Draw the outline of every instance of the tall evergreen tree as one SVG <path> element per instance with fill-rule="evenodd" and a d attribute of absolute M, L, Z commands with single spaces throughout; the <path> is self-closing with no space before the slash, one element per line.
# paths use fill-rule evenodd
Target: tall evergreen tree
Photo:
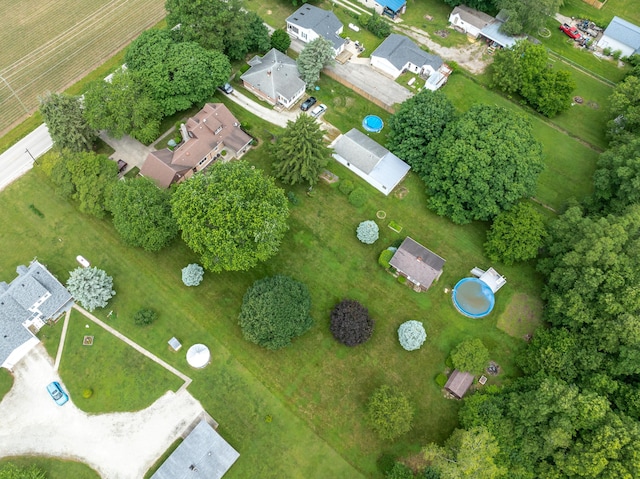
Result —
<path fill-rule="evenodd" d="M 312 186 L 317 183 L 319 175 L 331 156 L 331 151 L 323 142 L 323 134 L 317 122 L 310 115 L 300 114 L 294 123 L 289 121 L 286 130 L 277 140 L 273 148 L 273 174 L 287 184 L 294 184 L 307 183 Z"/>
<path fill-rule="evenodd" d="M 40 98 L 40 111 L 56 147 L 69 150 L 75 152 L 86 151 L 90 150 L 96 137 L 95 132 L 88 124 L 84 117 L 82 105 L 78 97 L 65 94 L 52 93 L 50 92 Z"/>

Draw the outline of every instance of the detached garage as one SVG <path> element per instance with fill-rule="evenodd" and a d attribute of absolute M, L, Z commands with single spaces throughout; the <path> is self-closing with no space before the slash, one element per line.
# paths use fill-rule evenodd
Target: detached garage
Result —
<path fill-rule="evenodd" d="M 354 128 L 347 133 L 338 137 L 331 146 L 335 149 L 333 156 L 338 162 L 351 170 L 385 195 L 389 194 L 402 180 L 410 170 L 410 166 L 385 148 L 360 131 Z"/>

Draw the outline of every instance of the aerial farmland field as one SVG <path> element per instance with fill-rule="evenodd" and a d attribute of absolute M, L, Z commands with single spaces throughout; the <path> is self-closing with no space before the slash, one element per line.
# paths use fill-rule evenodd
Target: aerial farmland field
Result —
<path fill-rule="evenodd" d="M 145 29 L 155 24 L 165 16 L 164 0 L 24 0 L 17 2 L 10 0 L 0 0 L 0 18 L 4 19 L 0 33 L 0 131 L 0 135 L 37 108 L 39 95 L 47 91 L 60 91 L 82 77 L 123 47 Z"/>

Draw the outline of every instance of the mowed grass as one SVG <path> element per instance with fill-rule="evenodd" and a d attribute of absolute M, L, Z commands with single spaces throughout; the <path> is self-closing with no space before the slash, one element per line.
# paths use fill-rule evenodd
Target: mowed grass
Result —
<path fill-rule="evenodd" d="M 7 457 L 0 459 L 0 470 L 6 464 L 11 463 L 19 467 L 28 467 L 34 465 L 44 471 L 47 479 L 100 479 L 100 475 L 86 464 L 73 461 L 66 461 L 61 459 L 40 457 L 41 456 L 20 456 L 18 457 Z"/>
<path fill-rule="evenodd" d="M 495 381 L 519 374 L 513 364 L 513 356 L 525 343 L 495 328 L 497 319 L 504 313 L 513 292 L 539 296 L 540 280 L 531 266 L 499 268 L 510 282 L 498 295 L 495 312 L 479 322 L 458 315 L 444 291 L 475 266 L 488 267 L 490 263 L 481 252 L 487 225 L 480 223 L 459 227 L 427 211 L 423 183 L 412 174 L 402 184 L 408 192 L 404 198 L 381 196 L 334 162 L 328 167 L 342 178 L 350 178 L 367 189 L 370 198 L 365 206 L 355 209 L 334 185 L 319 184 L 310 198 L 302 187 L 293 189 L 302 202 L 292 208 L 291 227 L 276 258 L 246 273 L 206 274 L 203 284 L 196 289 L 182 286 L 179 269 L 198 259 L 179 241 L 158 255 L 128 248 L 121 243 L 110 223 L 78 214 L 72 205 L 56 197 L 37 169 L 0 194 L 3 222 L 10 226 L 0 231 L 0 243 L 12 246 L 0 261 L 8 270 L 36 254 L 63 282 L 75 264 L 75 255 L 81 254 L 114 277 L 117 294 L 107 308 L 96 313 L 104 319 L 109 310 L 115 311 L 109 322 L 125 334 L 195 379 L 190 390 L 221 425 L 221 434 L 242 453 L 238 462 L 231 470 L 228 477 L 382 477 L 376 462 L 385 454 L 400 456 L 412 453 L 427 442 L 444 440 L 457 424 L 458 402 L 445 400 L 433 379 L 442 369 L 452 347 L 468 337 L 480 337 L 506 373 Z M 282 272 L 306 283 L 311 291 L 316 326 L 286 349 L 274 353 L 245 342 L 236 323 L 244 291 L 258 278 Z M 408 234 L 448 260 L 441 280 L 427 294 L 418 294 L 400 284 L 377 265 L 379 251 Z M 414 430 L 394 442 L 380 441 L 365 423 L 365 405 L 368 397 L 381 383 L 396 386 L 409 396 L 416 411 Z M 345 297 L 362 301 L 377 323 L 371 342 L 352 350 L 335 342 L 328 329 L 331 307 Z M 201 372 L 188 369 L 183 353 L 171 353 L 165 343 L 174 334 L 186 347 L 198 341 L 209 345 L 213 363 Z M 397 326 L 409 319 L 423 320 L 429 337 L 421 350 L 409 354 L 397 344 Z M 380 208 L 388 214 L 380 223 L 381 237 L 375 246 L 364 245 L 355 238 L 355 226 L 364 219 L 373 219 Z M 161 313 L 157 322 L 145 329 L 134 325 L 131 317 L 141 306 L 150 306 Z M 268 167 L 269 160 L 263 145 L 248 156 L 257 166 Z M 391 219 L 405 227 L 401 236 L 386 227 Z M 45 214 L 44 219 L 28 213 L 31 202 Z M 85 362 L 79 361 L 74 369 L 81 372 Z M 105 341 L 98 335 L 93 349 Z"/>
<path fill-rule="evenodd" d="M 636 0 L 607 0 L 604 6 L 600 10 L 580 0 L 564 0 L 563 5 L 560 9 L 561 13 L 567 16 L 572 16 L 578 18 L 586 18 L 595 22 L 602 27 L 606 27 L 614 16 L 618 16 L 637 25 L 640 25 L 640 9 Z"/>
<path fill-rule="evenodd" d="M 534 136 L 542 143 L 546 168 L 539 178 L 536 196 L 544 203 L 556 209 L 561 209 L 570 198 L 581 199 L 592 192 L 592 178 L 598 156 L 598 152 L 588 147 L 564 133 L 555 129 L 545 121 L 535 115 L 527 115 L 532 123 Z M 525 114 L 519 106 L 503 97 L 461 75 L 453 75 L 449 80 L 443 91 L 453 102 L 460 111 L 465 111 L 473 105 L 478 103 L 502 106 L 512 111 Z M 572 124 L 568 119 L 567 124 Z"/>
<path fill-rule="evenodd" d="M 4 396 L 9 392 L 13 384 L 13 376 L 8 370 L 4 368 L 0 368 L 0 402 Z"/>
<path fill-rule="evenodd" d="M 89 413 L 132 411 L 140 410 L 149 406 L 168 390 L 175 391 L 184 383 L 181 379 L 154 362 L 85 317 L 76 310 L 72 310 L 60 367 L 60 374 L 76 406 Z M 117 328 L 120 318 L 112 314 L 109 320 L 110 325 Z M 92 346 L 83 345 L 83 340 L 86 335 L 94 337 Z M 84 389 L 91 389 L 94 394 L 89 398 L 83 398 Z"/>
<path fill-rule="evenodd" d="M 164 0 L 149 0 L 115 1 L 99 0 L 88 2 L 77 0 L 63 0 L 45 3 L 32 0 L 23 0 L 18 8 L 11 2 L 0 2 L 0 15 L 3 19 L 3 27 L 0 31 L 0 43 L 3 47 L 0 53 L 0 73 L 16 94 L 3 81 L 0 85 L 0 134 L 6 132 L 11 125 L 26 116 L 25 109 L 31 113 L 37 108 L 39 96 L 48 91 L 61 91 L 81 78 L 127 44 L 142 31 L 160 21 L 165 15 Z"/>

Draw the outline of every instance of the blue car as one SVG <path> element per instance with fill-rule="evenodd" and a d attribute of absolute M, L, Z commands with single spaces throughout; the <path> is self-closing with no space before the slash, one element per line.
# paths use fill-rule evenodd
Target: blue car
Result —
<path fill-rule="evenodd" d="M 47 391 L 55 402 L 60 406 L 64 405 L 69 399 L 68 395 L 64 392 L 58 382 L 55 381 L 50 383 L 47 387 Z"/>

